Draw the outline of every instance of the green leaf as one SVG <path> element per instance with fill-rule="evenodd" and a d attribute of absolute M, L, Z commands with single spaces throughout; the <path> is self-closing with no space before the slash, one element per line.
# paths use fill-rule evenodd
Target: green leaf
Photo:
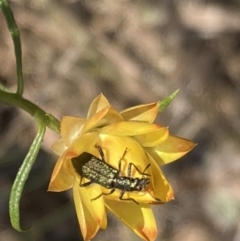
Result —
<path fill-rule="evenodd" d="M 10 220 L 13 227 L 17 230 L 23 232 L 23 231 L 27 231 L 27 229 L 23 229 L 20 224 L 20 216 L 19 205 L 23 189 L 26 181 L 29 175 L 31 169 L 35 161 L 37 155 L 40 149 L 43 138 L 45 133 L 46 127 L 44 124 L 39 123 L 38 130 L 38 132 L 30 148 L 28 153 L 25 158 L 18 172 L 11 190 L 9 205 Z"/>

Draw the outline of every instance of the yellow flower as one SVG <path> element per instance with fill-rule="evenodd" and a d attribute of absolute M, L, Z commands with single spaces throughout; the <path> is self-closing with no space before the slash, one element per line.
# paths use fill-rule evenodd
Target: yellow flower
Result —
<path fill-rule="evenodd" d="M 144 240 L 155 240 L 157 233 L 157 228 L 150 204 L 160 204 L 165 203 L 173 199 L 173 190 L 164 175 L 159 166 L 165 164 L 169 163 L 179 158 L 191 150 L 195 145 L 191 141 L 170 135 L 167 127 L 163 127 L 153 123 L 158 112 L 159 106 L 158 102 L 144 105 L 140 105 L 129 108 L 121 112 L 117 112 L 115 108 L 111 106 L 106 98 L 101 93 L 92 103 L 88 112 L 87 118 L 73 117 L 67 116 L 63 117 L 61 124 L 61 139 L 56 142 L 53 146 L 53 151 L 60 157 L 55 166 L 48 189 L 50 191 L 58 192 L 73 188 L 73 194 L 77 215 L 84 240 L 88 240 L 94 237 L 100 228 L 105 229 L 107 225 L 106 208 L 112 212 L 140 237 Z M 102 183 L 97 179 L 90 185 L 83 186 L 81 183 L 89 182 L 73 163 L 73 159 L 81 167 L 87 163 L 84 157 L 84 153 L 88 153 L 101 160 L 102 158 L 97 147 L 100 147 L 103 151 L 106 163 L 116 170 L 119 170 L 119 162 L 121 162 L 121 168 L 119 176 L 129 180 L 128 167 L 132 165 L 130 176 L 134 180 L 149 180 L 148 185 L 143 185 L 140 191 L 135 190 L 126 192 L 120 188 L 116 188 L 114 192 L 108 195 L 99 195 L 108 193 L 111 191 Z M 116 180 L 112 180 L 107 176 L 104 180 L 116 184 Z M 130 199 L 128 200 L 120 200 L 121 190 L 123 195 L 121 199 Z"/>

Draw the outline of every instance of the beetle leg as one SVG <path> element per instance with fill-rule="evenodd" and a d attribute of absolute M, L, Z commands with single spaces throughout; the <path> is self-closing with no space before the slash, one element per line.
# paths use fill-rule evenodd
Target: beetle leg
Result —
<path fill-rule="evenodd" d="M 81 178 L 79 186 L 81 187 L 85 187 L 91 185 L 93 182 L 92 181 L 86 182 L 82 184 L 82 179 L 83 179 L 81 175 L 80 179 Z"/>
<path fill-rule="evenodd" d="M 132 167 L 133 165 L 134 167 L 138 172 L 139 174 L 147 176 L 151 176 L 152 175 L 148 174 L 145 173 L 148 168 L 149 168 L 151 164 L 149 163 L 146 167 L 142 173 L 135 164 L 131 163 L 128 165 L 128 176 L 131 177 L 131 173 Z"/>
<path fill-rule="evenodd" d="M 124 158 L 128 150 L 128 148 L 126 148 L 123 154 L 118 163 L 118 172 L 121 173 L 121 162 Z"/>
<path fill-rule="evenodd" d="M 106 162 L 105 159 L 105 157 L 103 151 L 101 147 L 97 145 L 96 147 L 98 150 L 101 157 L 104 162 Z"/>
<path fill-rule="evenodd" d="M 161 199 L 154 197 L 156 201 L 163 203 L 161 200 Z"/>
<path fill-rule="evenodd" d="M 150 167 L 151 164 L 149 163 L 141 174 L 143 175 L 150 176 L 152 175 L 149 174 L 145 174 L 146 170 Z"/>
<path fill-rule="evenodd" d="M 132 201 L 138 205 L 140 204 L 134 199 L 132 198 L 123 198 L 124 192 L 125 194 L 125 191 L 121 191 L 119 198 L 120 200 L 127 201 Z"/>
<path fill-rule="evenodd" d="M 104 195 L 108 195 L 112 194 L 115 190 L 116 189 L 112 189 L 109 193 L 102 193 L 96 197 L 90 200 L 92 201 L 96 200 L 102 196 Z"/>

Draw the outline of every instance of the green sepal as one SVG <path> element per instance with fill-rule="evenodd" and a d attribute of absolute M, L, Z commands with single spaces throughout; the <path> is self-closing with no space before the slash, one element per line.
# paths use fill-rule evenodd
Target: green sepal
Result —
<path fill-rule="evenodd" d="M 161 112 L 174 100 L 177 95 L 179 91 L 179 89 L 177 89 L 177 90 L 167 97 L 161 101 L 159 101 L 160 105 L 159 108 L 159 112 Z"/>

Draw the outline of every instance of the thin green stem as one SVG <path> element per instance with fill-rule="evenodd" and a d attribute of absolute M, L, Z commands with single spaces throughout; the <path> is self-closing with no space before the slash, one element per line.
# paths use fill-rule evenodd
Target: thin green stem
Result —
<path fill-rule="evenodd" d="M 0 6 L 4 15 L 10 33 L 13 41 L 15 54 L 16 58 L 16 67 L 18 84 L 17 85 L 17 91 L 16 93 L 21 96 L 22 96 L 24 90 L 24 86 L 22 70 L 22 54 L 21 45 L 20 34 L 12 11 L 7 0 L 0 0 Z"/>
<path fill-rule="evenodd" d="M 58 120 L 53 116 L 52 115 L 47 113 L 43 110 L 33 103 L 16 94 L 11 93 L 7 93 L 3 91 L 0 90 L 0 101 L 4 103 L 12 105 L 20 108 L 24 110 L 30 114 L 37 122 L 41 121 L 42 122 L 49 128 L 55 132 L 58 133 L 60 133 L 60 124 Z"/>
<path fill-rule="evenodd" d="M 40 149 L 46 129 L 46 127 L 44 123 L 39 122 L 38 125 L 38 132 L 29 150 L 27 155 L 24 160 L 18 172 L 13 185 L 12 188 L 10 196 L 9 207 L 10 218 L 12 225 L 16 230 L 21 231 L 27 231 L 23 229 L 22 230 L 20 223 L 20 218 L 19 205 L 23 189 L 32 167 L 35 161 L 37 155 Z"/>

